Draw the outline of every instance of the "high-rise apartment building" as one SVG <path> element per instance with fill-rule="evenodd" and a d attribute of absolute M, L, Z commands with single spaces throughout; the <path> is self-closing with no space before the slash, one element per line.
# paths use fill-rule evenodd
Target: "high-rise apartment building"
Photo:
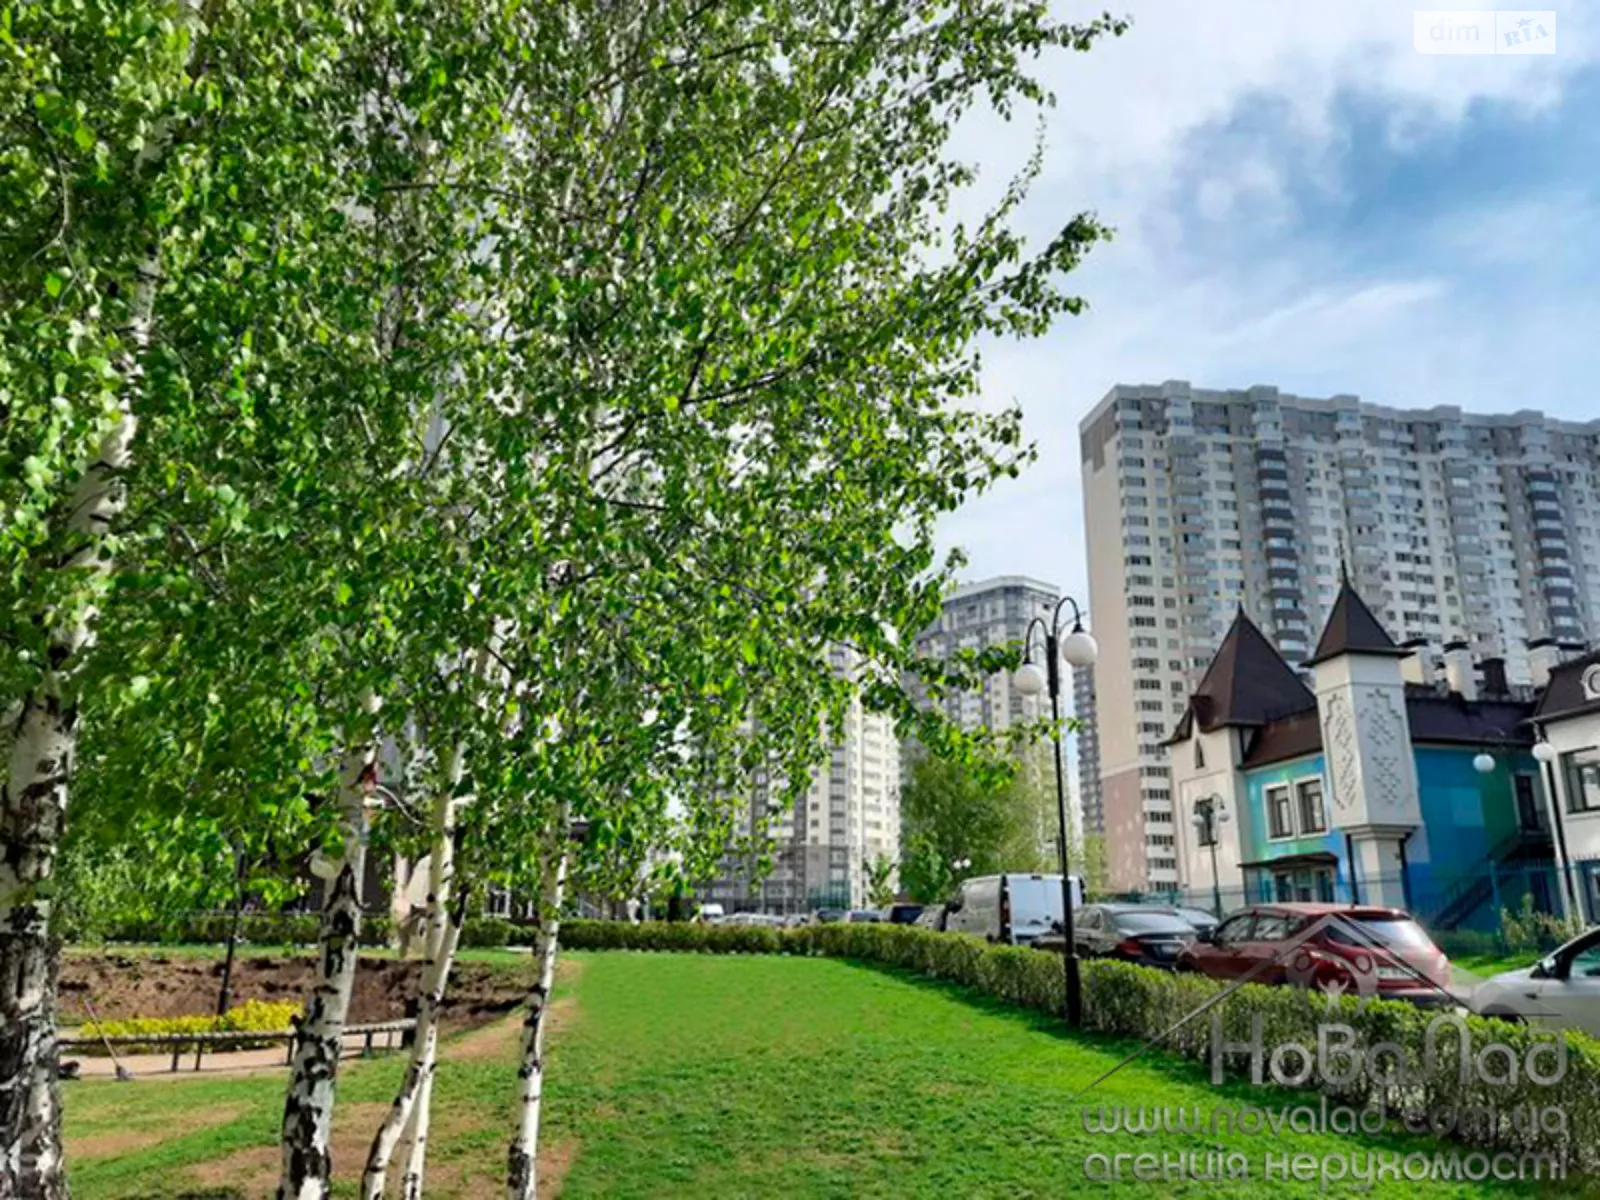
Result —
<path fill-rule="evenodd" d="M 1073 669 L 1073 700 L 1072 713 L 1080 725 L 1075 740 L 1079 797 L 1078 802 L 1081 811 L 1083 833 L 1103 835 L 1105 831 L 1103 805 L 1101 796 L 1098 727 L 1095 717 L 1095 671 L 1093 666 Z"/>
<path fill-rule="evenodd" d="M 1342 559 L 1353 583 L 1385 626 L 1408 643 L 1438 651 L 1462 642 L 1476 660 L 1502 658 L 1511 684 L 1531 682 L 1528 642 L 1585 643 L 1600 635 L 1600 421 L 1574 424 L 1527 411 L 1490 417 L 1447 407 L 1408 411 L 1363 403 L 1353 395 L 1303 399 L 1266 386 L 1216 392 L 1174 380 L 1157 386 L 1115 386 L 1079 425 L 1093 627 L 1100 646 L 1094 697 L 1101 790 L 1113 887 L 1161 889 L 1179 885 L 1165 741 L 1240 604 L 1290 662 L 1304 661 L 1337 593 Z"/>
<path fill-rule="evenodd" d="M 767 829 L 774 845 L 772 870 L 761 879 L 752 862 L 729 855 L 716 879 L 699 891 L 701 899 L 723 904 L 729 912 L 746 910 L 788 914 L 824 907 L 864 907 L 868 902 L 867 865 L 881 858 L 898 863 L 900 848 L 900 754 L 892 718 L 866 710 L 856 700 L 845 714 L 843 726 L 826 762 L 813 775 L 808 793 L 792 811 L 773 808 Z M 758 775 L 752 784 L 749 806 L 740 832 L 748 834 L 777 801 L 779 784 Z M 830 666 L 841 674 L 855 669 L 857 655 L 843 646 L 830 649 Z"/>
<path fill-rule="evenodd" d="M 958 587 L 946 598 L 940 618 L 916 637 L 916 649 L 920 656 L 942 660 L 961 650 L 975 650 L 1023 641 L 1031 619 L 1041 616 L 1047 623 L 1061 593 L 1051 585 L 1022 576 L 1001 576 Z M 947 717 L 965 729 L 1002 729 L 1049 713 L 1047 696 L 1024 696 L 1014 687 L 1010 670 L 993 674 L 982 688 L 941 697 L 937 702 L 921 697 L 924 704 L 938 703 Z M 1035 640 L 1034 654 L 1042 653 L 1042 642 Z"/>
<path fill-rule="evenodd" d="M 1049 623 L 1060 594 L 1052 585 L 1023 576 L 1001 576 L 957 587 L 946 599 L 939 619 L 919 635 L 914 646 L 922 657 L 945 659 L 962 650 L 974 650 L 1022 642 L 1034 617 Z M 947 718 L 966 729 L 1001 730 L 1050 715 L 1048 695 L 1024 696 L 1014 685 L 1012 671 L 1004 670 L 991 675 L 981 687 L 932 700 L 924 694 L 918 698 L 925 706 L 937 703 Z M 1050 779 L 1049 744 L 1041 738 L 1024 755 L 1024 769 L 1036 773 L 1041 782 Z M 902 748 L 902 774 L 908 778 L 920 748 L 912 741 Z M 1054 849 L 1056 837 L 1054 821 L 1040 831 L 1041 845 Z M 1069 787 L 1068 816 L 1078 821 L 1076 801 Z M 1042 638 L 1035 632 L 1033 650 L 1036 662 L 1044 650 Z M 915 680 L 907 681 L 914 693 L 919 690 Z"/>

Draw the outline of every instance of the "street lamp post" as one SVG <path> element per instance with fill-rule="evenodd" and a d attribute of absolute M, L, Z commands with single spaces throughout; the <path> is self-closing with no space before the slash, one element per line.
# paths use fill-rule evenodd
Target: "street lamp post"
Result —
<path fill-rule="evenodd" d="M 1191 819 L 1197 830 L 1200 846 L 1209 846 L 1213 873 L 1213 894 L 1215 915 L 1220 922 L 1223 914 L 1217 853 L 1220 826 L 1230 820 L 1231 816 L 1220 796 L 1209 796 L 1196 801 L 1195 810 Z"/>
<path fill-rule="evenodd" d="M 1570 920 L 1576 915 L 1581 921 L 1582 909 L 1570 879 L 1564 826 L 1556 786 L 1554 766 L 1558 753 L 1538 726 L 1533 726 L 1537 740 L 1531 749 L 1532 756 L 1541 765 L 1554 846 L 1558 897 L 1565 918 Z M 1473 758 L 1473 768 L 1481 775 L 1489 775 L 1499 766 L 1495 757 L 1486 747 Z M 1510 739 L 1503 729 L 1492 728 L 1487 732 L 1496 735 L 1497 748 L 1505 752 L 1509 747 Z"/>
<path fill-rule="evenodd" d="M 1059 856 L 1063 910 L 1065 1001 L 1065 1017 L 1070 1027 L 1082 1026 L 1081 980 L 1075 942 L 1068 842 L 1068 829 L 1061 744 L 1060 663 L 1063 658 L 1074 668 L 1092 666 L 1099 650 L 1093 637 L 1083 628 L 1082 613 L 1076 602 L 1065 595 L 1056 603 L 1048 623 L 1036 616 L 1030 622 L 1024 635 L 1024 662 L 1014 678 L 1015 687 L 1024 695 L 1036 695 L 1048 688 L 1054 727 L 1053 746 L 1059 832 Z M 1037 626 L 1044 638 L 1045 668 L 1044 672 L 1032 660 L 1033 634 Z M 1062 606 L 1071 603 L 1073 626 L 1063 639 L 1061 627 Z"/>
<path fill-rule="evenodd" d="M 1543 769 L 1547 805 L 1551 819 L 1558 880 L 1558 892 L 1562 905 L 1564 917 L 1570 922 L 1575 918 L 1582 922 L 1583 911 L 1572 883 L 1560 799 L 1558 795 L 1554 765 L 1559 754 L 1542 730 L 1537 730 L 1539 739 L 1532 748 L 1532 753 Z"/>

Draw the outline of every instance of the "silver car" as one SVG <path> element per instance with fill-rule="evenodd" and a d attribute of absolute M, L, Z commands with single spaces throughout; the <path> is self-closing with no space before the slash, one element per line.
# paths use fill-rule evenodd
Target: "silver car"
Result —
<path fill-rule="evenodd" d="M 1552 1029 L 1573 1029 L 1600 1038 L 1600 925 L 1567 943 L 1531 967 L 1499 974 L 1475 988 L 1467 1001 L 1477 1014 L 1521 1021 Z"/>

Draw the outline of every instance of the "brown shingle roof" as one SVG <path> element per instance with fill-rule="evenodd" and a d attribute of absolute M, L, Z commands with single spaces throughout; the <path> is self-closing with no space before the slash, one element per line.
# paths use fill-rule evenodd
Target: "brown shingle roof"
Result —
<path fill-rule="evenodd" d="M 1587 670 L 1600 664 L 1600 649 L 1566 662 L 1561 663 L 1552 669 L 1549 684 L 1541 695 L 1533 719 L 1544 721 L 1591 711 L 1600 711 L 1600 700 L 1589 699 L 1585 694 L 1582 679 Z"/>
<path fill-rule="evenodd" d="M 1186 741 L 1192 734 L 1196 721 L 1203 733 L 1227 726 L 1260 726 L 1276 718 L 1315 708 L 1315 697 L 1240 606 L 1233 623 L 1190 700 L 1188 709 L 1167 743 Z"/>
<path fill-rule="evenodd" d="M 1408 657 L 1412 652 L 1399 648 L 1345 577 L 1312 658 L 1305 663 L 1307 667 L 1340 655 L 1350 653 L 1396 657 Z"/>

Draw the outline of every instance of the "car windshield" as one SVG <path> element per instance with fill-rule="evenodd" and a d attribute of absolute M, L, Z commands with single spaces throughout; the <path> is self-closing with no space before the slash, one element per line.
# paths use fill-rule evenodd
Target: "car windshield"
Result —
<path fill-rule="evenodd" d="M 1335 943 L 1352 946 L 1369 946 L 1375 943 L 1390 948 L 1404 950 L 1432 950 L 1434 946 L 1428 935 L 1417 922 L 1408 917 L 1373 916 L 1365 915 L 1356 917 L 1341 917 L 1326 928 L 1327 938 Z"/>
<path fill-rule="evenodd" d="M 1130 933 L 1192 933 L 1192 925 L 1173 914 L 1156 912 L 1147 913 L 1135 912 L 1120 912 L 1112 915 L 1118 931 Z"/>

